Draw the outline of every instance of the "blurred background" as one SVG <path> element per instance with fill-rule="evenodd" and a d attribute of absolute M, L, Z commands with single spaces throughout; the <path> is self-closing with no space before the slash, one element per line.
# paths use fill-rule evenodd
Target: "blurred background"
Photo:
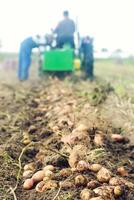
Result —
<path fill-rule="evenodd" d="M 125 54 L 129 55 L 133 55 L 134 51 L 134 45 L 133 47 L 134 39 L 134 32 L 133 23 L 134 15 L 133 8 L 134 4 L 133 0 L 100 0 L 102 1 L 94 0 L 58 0 L 54 1 L 50 0 L 11 0 L 13 1 L 5 0 L 0 0 L 0 31 L 1 51 L 6 52 L 18 52 L 19 46 L 21 41 L 25 38 L 32 35 L 39 34 L 43 34 L 48 32 L 57 25 L 58 21 L 62 19 L 62 14 L 63 10 L 70 10 L 70 17 L 76 20 L 76 17 L 78 17 L 78 23 L 80 35 L 84 36 L 88 34 L 94 37 L 95 51 L 97 57 L 103 52 L 108 56 L 114 52 L 120 50 Z"/>
<path fill-rule="evenodd" d="M 133 24 L 134 14 L 133 10 L 134 4 L 133 0 L 100 0 L 102 1 L 94 0 L 54 0 L 56 1 L 48 0 L 11 0 L 0 0 L 0 57 L 2 64 L 0 62 L 0 68 L 17 68 L 18 63 L 18 59 L 17 54 L 19 50 L 21 42 L 26 38 L 30 36 L 34 36 L 36 34 L 45 34 L 50 32 L 51 28 L 55 28 L 57 24 L 62 18 L 62 14 L 63 10 L 69 10 L 71 18 L 76 22 L 76 18 L 77 20 L 78 30 L 81 37 L 88 35 L 94 38 L 94 57 L 97 59 L 113 59 L 117 59 L 117 62 L 122 63 L 121 59 L 127 59 L 131 60 L 130 64 L 133 64 L 134 48 L 134 31 Z"/>

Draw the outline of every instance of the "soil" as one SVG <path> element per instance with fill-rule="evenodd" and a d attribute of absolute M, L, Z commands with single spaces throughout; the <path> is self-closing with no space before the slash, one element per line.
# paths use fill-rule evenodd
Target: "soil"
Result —
<path fill-rule="evenodd" d="M 114 89 L 107 82 L 99 84 L 96 80 L 92 82 L 68 78 L 61 80 L 54 78 L 47 78 L 49 79 L 28 83 L 20 83 L 17 85 L 1 84 L 0 89 L 0 174 L 0 199 L 5 200 L 21 199 L 22 200 L 54 200 L 57 194 L 57 200 L 80 200 L 80 192 L 85 186 L 76 187 L 73 183 L 73 187 L 64 189 L 60 188 L 60 187 L 39 193 L 35 191 L 35 186 L 30 190 L 24 190 L 23 187 L 24 179 L 22 176 L 24 169 L 23 168 L 25 164 L 33 162 L 36 164 L 36 171 L 41 169 L 48 164 L 52 164 L 55 168 L 55 181 L 59 184 L 58 182 L 67 180 L 74 183 L 74 178 L 79 174 L 83 174 L 87 177 L 88 181 L 92 179 L 96 181 L 96 173 L 88 171 L 80 172 L 74 172 L 70 177 L 66 178 L 60 176 L 59 171 L 64 168 L 69 168 L 69 156 L 72 149 L 79 145 L 83 145 L 81 152 L 83 159 L 89 162 L 89 164 L 98 163 L 110 170 L 114 176 L 120 176 L 117 171 L 117 167 L 124 166 L 128 174 L 124 179 L 134 183 L 134 142 L 128 138 L 132 138 L 127 129 L 125 129 L 123 125 L 113 123 L 114 117 L 114 113 L 112 109 L 109 110 L 109 116 L 105 108 L 109 108 L 111 96 L 114 97 Z M 63 142 L 62 137 L 70 135 L 81 123 L 88 127 L 87 132 L 86 139 L 82 139 L 82 138 L 74 143 Z M 104 199 L 110 200 L 134 200 L 134 188 L 129 188 L 124 186 L 123 194 L 118 198 L 113 196 L 111 197 L 104 197 Z M 96 146 L 94 143 L 94 138 L 97 133 L 103 134 L 105 139 L 104 144 L 100 146 Z M 114 133 L 124 135 L 125 139 L 121 142 L 113 142 L 110 136 Z M 28 133 L 31 143 L 26 146 L 23 143 L 23 134 L 24 132 Z M 115 108 L 116 104 L 112 101 L 111 107 Z M 107 183 L 99 183 L 104 186 L 109 184 Z M 16 189 L 13 193 L 13 191 L 16 185 Z"/>

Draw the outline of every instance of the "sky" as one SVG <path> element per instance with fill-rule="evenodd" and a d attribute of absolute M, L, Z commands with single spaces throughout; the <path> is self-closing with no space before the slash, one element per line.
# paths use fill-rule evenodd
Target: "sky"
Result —
<path fill-rule="evenodd" d="M 70 17 L 76 20 L 76 16 L 78 19 L 78 23 L 79 31 L 81 36 L 89 35 L 94 37 L 94 45 L 96 50 L 103 48 L 107 48 L 110 50 L 114 50 L 120 47 L 122 50 L 134 53 L 134 0 L 0 0 L 0 39 L 2 42 L 3 47 L 2 48 L 3 51 L 19 51 L 20 42 L 27 37 L 32 36 L 36 34 L 44 34 L 51 31 L 49 30 L 55 27 L 58 21 L 62 19 L 62 14 L 63 10 L 69 10 L 70 13 Z"/>

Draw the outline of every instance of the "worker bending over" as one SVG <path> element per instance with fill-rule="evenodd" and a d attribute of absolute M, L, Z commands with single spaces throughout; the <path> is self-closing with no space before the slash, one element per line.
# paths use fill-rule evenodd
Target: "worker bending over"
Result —
<path fill-rule="evenodd" d="M 51 46 L 53 39 L 52 35 L 50 34 L 46 34 L 45 36 L 41 36 L 37 35 L 33 37 L 29 37 L 24 40 L 21 44 L 20 46 L 19 57 L 18 75 L 18 77 L 20 81 L 27 80 L 29 76 L 29 70 L 31 62 L 31 59 L 32 49 L 37 48 L 41 46 Z"/>

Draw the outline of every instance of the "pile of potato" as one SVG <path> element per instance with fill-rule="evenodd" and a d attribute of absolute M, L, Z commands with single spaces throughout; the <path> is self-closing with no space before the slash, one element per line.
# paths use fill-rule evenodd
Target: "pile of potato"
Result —
<path fill-rule="evenodd" d="M 46 165 L 42 170 L 36 171 L 36 167 L 34 163 L 30 163 L 24 166 L 24 171 L 23 175 L 24 181 L 23 187 L 26 191 L 34 188 L 38 192 L 43 192 L 47 190 L 59 188 L 59 187 L 64 190 L 69 189 L 75 188 L 81 188 L 80 195 L 80 200 L 102 200 L 106 199 L 111 200 L 117 199 L 124 194 L 125 187 L 132 189 L 134 189 L 134 184 L 122 178 L 128 176 L 127 170 L 122 166 L 117 169 L 117 173 L 121 176 L 114 176 L 112 172 L 104 166 L 100 164 L 96 163 L 91 163 L 87 162 L 86 157 L 86 151 L 88 148 L 87 144 L 90 144 L 90 139 L 88 132 L 88 127 L 82 124 L 80 124 L 77 128 L 72 131 L 72 133 L 64 136 L 61 139 L 65 146 L 69 146 L 68 151 L 70 155 L 68 160 L 69 166 L 68 168 L 64 168 L 60 170 L 52 165 Z M 95 146 L 103 146 L 105 142 L 105 135 L 99 130 L 94 136 L 94 138 L 92 139 Z M 125 138 L 118 134 L 112 134 L 110 137 L 113 142 L 121 142 L 125 140 Z M 60 177 L 61 182 L 56 179 L 57 173 Z M 92 179 L 88 177 L 90 177 L 90 173 L 94 175 Z M 24 139 L 27 139 L 27 134 Z M 56 130 L 58 128 L 54 127 Z"/>
<path fill-rule="evenodd" d="M 80 187 L 85 188 L 81 190 L 80 195 L 81 200 L 102 200 L 107 197 L 107 198 L 112 199 L 116 198 L 116 199 L 122 195 L 123 195 L 125 186 L 129 187 L 130 188 L 134 188 L 134 184 L 128 181 L 123 178 L 113 176 L 112 172 L 101 165 L 96 163 L 90 165 L 87 161 L 82 160 L 77 163 L 76 168 L 67 168 L 61 169 L 58 173 L 62 180 L 64 181 L 61 181 L 57 182 L 56 177 L 57 172 L 54 166 L 50 165 L 45 166 L 42 170 L 35 172 L 35 167 L 34 163 L 30 163 L 24 166 L 24 171 L 23 176 L 25 180 L 23 186 L 24 190 L 29 190 L 34 188 L 38 192 L 43 192 L 47 190 L 54 189 L 61 187 L 63 189 L 67 189 L 75 187 Z M 94 173 L 96 177 L 95 179 L 89 179 L 86 174 Z M 69 179 L 72 175 L 73 178 Z M 84 175 L 82 173 L 86 172 Z"/>

